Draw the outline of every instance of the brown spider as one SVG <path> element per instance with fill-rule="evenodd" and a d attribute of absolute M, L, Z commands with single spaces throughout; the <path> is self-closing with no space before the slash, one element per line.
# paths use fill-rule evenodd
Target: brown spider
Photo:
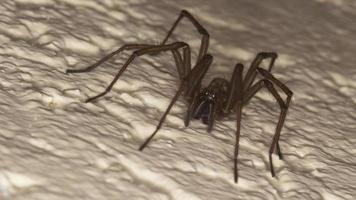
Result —
<path fill-rule="evenodd" d="M 212 55 L 208 54 L 209 35 L 205 28 L 186 10 L 182 10 L 179 16 L 163 41 L 160 45 L 140 44 L 127 44 L 101 59 L 96 63 L 84 69 L 71 70 L 67 70 L 66 73 L 76 73 L 89 72 L 123 50 L 135 50 L 123 66 L 105 91 L 97 95 L 86 100 L 86 102 L 90 102 L 108 93 L 132 61 L 139 56 L 146 54 L 153 55 L 165 51 L 171 51 L 175 61 L 181 83 L 178 90 L 160 120 L 155 130 L 149 138 L 140 146 L 139 150 L 142 151 L 159 130 L 173 105 L 181 94 L 185 97 L 189 105 L 184 121 L 187 127 L 191 119 L 201 119 L 203 123 L 208 125 L 208 133 L 212 130 L 214 120 L 216 116 L 225 116 L 231 112 L 235 112 L 237 117 L 236 128 L 236 139 L 234 155 L 234 181 L 237 182 L 238 176 L 237 160 L 239 144 L 242 107 L 248 103 L 249 101 L 260 89 L 265 87 L 273 96 L 277 101 L 280 107 L 281 111 L 278 122 L 269 151 L 270 170 L 273 178 L 275 174 L 272 161 L 272 154 L 276 148 L 280 159 L 282 159 L 282 154 L 278 142 L 292 95 L 292 91 L 271 74 L 272 67 L 277 56 L 276 52 L 262 52 L 258 54 L 253 61 L 244 78 L 243 77 L 243 65 L 238 63 L 235 67 L 230 81 L 222 78 L 214 78 L 207 87 L 201 90 L 201 82 L 205 75 L 213 60 Z M 191 69 L 191 59 L 190 46 L 183 42 L 174 42 L 166 45 L 166 42 L 176 27 L 183 17 L 188 18 L 202 36 L 201 44 L 196 64 Z M 266 58 L 270 58 L 268 71 L 259 67 L 260 63 Z M 275 86 L 279 87 L 287 96 L 286 100 L 283 100 L 275 88 Z M 257 73 L 258 73 L 264 78 L 254 83 Z M 182 54 L 178 51 L 182 49 Z"/>

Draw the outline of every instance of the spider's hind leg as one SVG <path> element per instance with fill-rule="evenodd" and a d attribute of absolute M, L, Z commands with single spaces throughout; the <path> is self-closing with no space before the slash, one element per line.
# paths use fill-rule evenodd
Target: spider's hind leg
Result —
<path fill-rule="evenodd" d="M 119 53 L 125 50 L 130 50 L 146 48 L 151 46 L 153 45 L 143 44 L 126 44 L 109 54 L 105 56 L 95 63 L 85 68 L 81 69 L 70 69 L 66 70 L 67 75 L 68 74 L 73 73 L 80 73 L 89 72 L 93 70 L 103 63 Z"/>
<path fill-rule="evenodd" d="M 186 10 L 182 10 L 180 13 L 179 17 L 178 17 L 162 42 L 162 44 L 165 44 L 174 31 L 181 20 L 185 17 L 194 25 L 198 32 L 202 35 L 200 48 L 199 51 L 198 57 L 196 63 L 198 63 L 207 53 L 209 45 L 209 34 L 205 28 L 201 25 L 199 21 L 194 18 L 194 16 L 187 11 Z"/>
<path fill-rule="evenodd" d="M 145 54 L 147 54 L 166 51 L 171 51 L 175 52 L 180 48 L 184 48 L 183 52 L 187 52 L 189 51 L 189 47 L 186 43 L 180 42 L 175 42 L 175 43 L 164 45 L 153 45 L 155 46 L 149 45 L 144 45 L 145 47 L 139 49 L 133 52 L 126 62 L 124 63 L 122 67 L 111 82 L 109 86 L 101 93 L 93 97 L 87 98 L 86 103 L 90 102 L 105 95 L 106 94 L 111 91 L 112 88 L 119 78 L 124 72 L 130 64 L 136 58 Z M 121 51 L 129 48 L 134 49 L 139 47 L 143 47 L 140 45 L 124 45 L 123 47 L 105 57 L 98 62 L 93 65 L 88 67 L 88 68 L 80 70 L 75 70 L 69 71 L 72 73 L 77 73 L 89 71 L 93 69 L 113 56 Z M 173 54 L 176 61 L 179 60 L 181 62 L 177 63 L 178 71 L 182 71 L 184 74 L 187 69 L 183 66 L 186 64 L 186 60 L 190 60 L 190 58 L 186 55 L 187 53 L 183 54 L 183 59 L 178 55 Z"/>
<path fill-rule="evenodd" d="M 275 175 L 272 158 L 272 154 L 276 148 L 280 159 L 283 158 L 279 144 L 279 139 L 282 128 L 284 124 L 289 105 L 293 94 L 291 90 L 281 82 L 277 79 L 269 72 L 266 70 L 261 68 L 257 68 L 257 72 L 261 74 L 264 78 L 251 87 L 246 93 L 244 97 L 244 104 L 246 104 L 261 88 L 266 87 L 276 100 L 280 106 L 281 111 L 277 125 L 275 131 L 271 145 L 269 150 L 269 154 L 270 168 L 272 177 L 276 176 Z M 278 86 L 287 96 L 286 100 L 283 100 L 282 98 L 275 88 L 274 85 Z"/>

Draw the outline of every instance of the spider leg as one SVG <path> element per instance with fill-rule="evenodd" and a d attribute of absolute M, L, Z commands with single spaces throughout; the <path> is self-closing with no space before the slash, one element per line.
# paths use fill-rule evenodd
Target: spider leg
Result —
<path fill-rule="evenodd" d="M 145 142 L 139 147 L 139 150 L 142 151 L 156 134 L 161 127 L 166 117 L 176 101 L 178 99 L 184 88 L 185 84 L 184 82 L 181 82 L 181 84 L 178 90 L 175 95 L 172 99 L 170 103 L 160 120 L 157 126 L 156 127 L 155 131 L 151 134 L 149 138 L 147 138 Z"/>
<path fill-rule="evenodd" d="M 262 52 L 258 53 L 254 60 L 252 62 L 249 69 L 246 74 L 243 83 L 244 81 L 244 91 L 247 91 L 253 83 L 257 74 L 257 72 L 256 70 L 264 59 L 270 58 L 270 61 L 268 71 L 271 72 L 273 66 L 276 58 L 278 57 L 277 53 L 273 52 Z"/>
<path fill-rule="evenodd" d="M 185 78 L 187 82 L 187 89 L 184 96 L 188 98 L 188 100 L 191 100 L 194 95 L 196 91 L 199 91 L 201 85 L 202 79 L 203 79 L 211 64 L 213 60 L 213 59 L 212 55 L 208 54 L 205 54 L 203 57 Z"/>
<path fill-rule="evenodd" d="M 265 87 L 265 81 L 267 80 L 259 80 L 258 82 L 251 86 L 249 90 L 247 91 L 246 92 L 243 99 L 243 104 L 246 105 L 250 100 L 258 91 L 264 87 Z M 277 140 L 277 154 L 278 152 L 279 159 L 283 159 L 283 156 L 280 149 L 279 143 Z"/>
<path fill-rule="evenodd" d="M 164 113 L 161 118 L 155 130 L 147 140 L 140 146 L 139 150 L 142 151 L 156 134 L 161 127 L 164 121 L 170 110 L 185 88 L 186 89 L 190 87 L 197 88 L 198 88 L 202 78 L 205 74 L 212 61 L 213 57 L 211 55 L 207 54 L 202 59 L 186 78 L 182 81 L 180 86 L 177 92 L 171 101 L 169 105 Z M 190 79 L 196 79 L 194 78 L 200 79 L 200 81 L 194 82 L 192 83 Z M 197 70 L 200 69 L 202 70 Z"/>
<path fill-rule="evenodd" d="M 235 184 L 238 180 L 238 169 L 237 162 L 239 146 L 240 134 L 241 124 L 241 120 L 243 101 L 243 76 L 242 78 L 243 70 L 244 66 L 242 64 L 238 63 L 235 67 L 230 81 L 229 83 L 228 92 L 228 97 L 226 103 L 224 107 L 224 112 L 228 112 L 233 108 L 235 108 L 236 112 L 236 130 L 235 134 L 236 136 L 235 140 L 234 159 L 234 178 Z"/>
<path fill-rule="evenodd" d="M 183 81 L 184 78 L 190 73 L 191 69 L 191 53 L 190 48 L 188 44 L 185 45 L 187 46 L 182 47 L 183 49 L 183 58 L 177 49 L 172 49 L 172 53 L 176 64 L 180 80 Z"/>
<path fill-rule="evenodd" d="M 191 71 L 187 77 L 186 76 L 187 86 L 184 96 L 187 97 L 188 102 L 190 102 L 184 122 L 185 126 L 189 126 L 190 119 L 192 118 L 193 114 L 193 113 L 196 109 L 198 105 L 198 102 L 197 102 L 202 80 L 211 65 L 213 58 L 210 54 L 205 54 L 203 57 Z"/>
<path fill-rule="evenodd" d="M 196 28 L 199 33 L 202 34 L 201 45 L 196 63 L 198 63 L 199 60 L 202 59 L 205 54 L 207 54 L 209 43 L 209 34 L 203 26 L 187 11 L 186 10 L 182 10 L 179 16 L 171 28 L 162 42 L 162 44 L 165 44 L 177 26 L 178 24 L 183 18 L 184 17 L 188 18 L 190 21 Z"/>
<path fill-rule="evenodd" d="M 244 82 L 240 81 L 240 76 L 242 76 L 243 69 L 244 67 L 242 64 L 238 63 L 235 67 L 232 75 L 230 81 L 228 91 L 228 95 L 226 103 L 225 102 L 224 112 L 227 113 L 232 109 L 233 109 L 236 104 L 236 101 L 239 96 L 242 96 L 242 92 L 240 90 L 241 88 L 239 87 L 243 87 L 243 83 Z"/>
<path fill-rule="evenodd" d="M 181 48 L 187 47 L 187 44 L 182 42 L 176 42 L 174 43 L 165 45 L 161 45 L 153 46 L 141 49 L 134 51 L 132 55 L 129 58 L 124 64 L 110 84 L 105 90 L 105 91 L 93 97 L 86 99 L 86 103 L 94 100 L 103 96 L 109 92 L 110 92 L 112 88 L 119 78 L 127 68 L 130 63 L 137 57 L 142 56 L 140 55 L 155 53 L 165 51 L 173 51 L 178 49 Z M 183 65 L 177 65 L 178 71 L 185 71 Z"/>
<path fill-rule="evenodd" d="M 101 59 L 95 63 L 91 65 L 86 68 L 82 69 L 70 69 L 66 70 L 66 72 L 67 74 L 72 73 L 79 73 L 88 72 L 93 70 L 100 65 L 115 55 L 125 50 L 129 50 L 145 48 L 152 46 L 154 45 L 140 44 L 125 44 L 115 51 L 105 56 Z"/>
<path fill-rule="evenodd" d="M 246 97 L 244 100 L 244 103 L 247 103 L 252 96 L 263 87 L 265 86 L 274 97 L 280 105 L 281 111 L 279 118 L 273 138 L 269 151 L 270 168 L 272 177 L 276 176 L 275 175 L 274 169 L 273 167 L 272 156 L 271 156 L 275 148 L 277 147 L 277 151 L 280 159 L 282 159 L 282 156 L 278 141 L 279 141 L 280 133 L 284 124 L 284 123 L 291 99 L 293 94 L 291 90 L 281 82 L 277 79 L 270 73 L 266 70 L 261 68 L 257 68 L 257 70 L 265 79 L 262 80 L 257 83 L 247 92 Z M 273 84 L 277 85 L 287 96 L 286 100 L 284 101 L 274 87 Z"/>
<path fill-rule="evenodd" d="M 291 99 L 293 95 L 293 92 L 285 85 L 273 76 L 270 72 L 265 70 L 261 68 L 257 68 L 257 71 L 263 76 L 274 84 L 281 88 L 283 92 L 287 95 L 287 99 L 286 97 L 284 106 L 286 107 L 281 108 L 282 110 L 280 116 L 279 121 L 276 128 L 276 132 L 271 145 L 270 150 L 270 155 L 273 150 L 274 147 L 277 143 L 277 152 L 281 153 L 280 152 L 280 148 L 278 143 L 279 141 L 280 133 L 284 123 Z M 280 154 L 279 156 L 281 160 L 282 158 L 282 154 Z M 273 91 L 275 92 L 273 93 L 278 94 L 276 90 Z"/>

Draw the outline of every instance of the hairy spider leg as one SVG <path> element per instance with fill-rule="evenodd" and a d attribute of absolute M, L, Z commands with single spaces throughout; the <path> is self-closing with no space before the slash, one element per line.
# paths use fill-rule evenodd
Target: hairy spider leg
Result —
<path fill-rule="evenodd" d="M 182 81 L 178 90 L 161 118 L 155 130 L 147 140 L 140 146 L 139 150 L 142 151 L 156 134 L 161 127 L 164 121 L 170 110 L 183 91 L 188 89 L 189 91 L 189 88 L 197 88 L 199 84 L 200 86 L 201 80 L 209 67 L 211 65 L 213 58 L 210 54 L 206 54 L 200 61 L 187 77 L 187 78 Z"/>
<path fill-rule="evenodd" d="M 197 64 L 192 70 L 191 72 L 187 78 L 187 86 L 186 91 L 184 95 L 188 100 L 190 104 L 187 111 L 184 121 L 186 127 L 189 126 L 189 123 L 193 115 L 194 109 L 195 111 L 197 106 L 197 101 L 198 95 L 200 91 L 202 79 L 203 79 L 206 73 L 211 65 L 213 58 L 210 54 L 205 54 L 204 56 Z"/>
<path fill-rule="evenodd" d="M 272 154 L 277 144 L 277 150 L 280 153 L 280 149 L 278 141 L 279 141 L 280 134 L 283 126 L 290 103 L 293 93 L 289 88 L 280 81 L 274 77 L 271 73 L 261 68 L 257 68 L 258 72 L 268 80 L 269 80 L 272 84 L 268 84 L 265 86 L 269 87 L 271 92 L 275 97 L 279 103 L 281 108 L 281 111 L 277 126 L 276 127 L 275 135 L 274 135 L 269 151 L 269 155 L 271 171 L 272 176 L 276 176 L 275 175 L 273 168 L 271 153 Z M 287 97 L 284 102 L 278 93 L 273 86 L 273 85 L 274 84 L 277 85 L 287 96 Z M 282 154 L 280 154 L 280 160 L 282 158 Z"/>
<path fill-rule="evenodd" d="M 110 84 L 105 90 L 105 91 L 93 97 L 86 99 L 86 103 L 94 100 L 103 96 L 109 92 L 110 92 L 112 88 L 119 78 L 123 73 L 131 62 L 137 57 L 142 56 L 140 55 L 155 53 L 165 51 L 172 51 L 172 52 L 176 51 L 181 48 L 185 49 L 182 51 L 189 51 L 189 47 L 186 43 L 182 42 L 176 42 L 171 44 L 163 45 L 157 45 L 151 46 L 134 51 L 127 61 L 125 62 L 123 66 Z M 184 53 L 183 59 L 178 57 L 175 53 L 173 53 L 175 60 L 179 59 L 182 60 L 182 63 L 177 63 L 176 61 L 178 72 L 183 71 L 185 71 L 185 67 L 183 64 L 187 63 L 186 62 L 185 60 L 190 60 L 187 53 Z M 119 50 L 121 49 L 122 52 L 122 47 L 118 50 L 108 55 L 105 60 L 101 59 L 98 63 L 100 62 L 100 64 L 105 61 L 114 55 L 115 52 L 120 52 Z M 99 64 L 95 64 L 91 66 L 83 70 L 79 70 L 80 72 L 84 71 L 88 69 L 91 70 L 99 65 Z M 71 74 L 74 71 L 70 71 Z"/>
<path fill-rule="evenodd" d="M 258 53 L 254 60 L 252 62 L 247 72 L 243 81 L 244 87 L 244 91 L 246 91 L 250 88 L 254 81 L 256 77 L 257 73 L 256 69 L 257 69 L 263 60 L 266 59 L 270 58 L 270 62 L 269 64 L 268 71 L 271 72 L 273 66 L 275 61 L 278 56 L 277 53 L 273 52 L 261 52 L 259 53 Z"/>
<path fill-rule="evenodd" d="M 228 96 L 224 107 L 224 111 L 225 113 L 229 113 L 232 109 L 233 110 L 236 105 L 237 98 L 241 98 L 238 96 L 243 96 L 242 92 L 239 91 L 240 87 L 244 88 L 243 87 L 243 81 L 239 82 L 240 76 L 242 76 L 244 66 L 240 63 L 237 63 L 235 67 L 229 83 L 228 92 Z"/>
<path fill-rule="evenodd" d="M 190 48 L 188 44 L 184 43 L 184 44 L 186 44 L 181 47 L 183 50 L 183 59 L 179 51 L 179 49 L 172 49 L 172 53 L 177 67 L 178 73 L 181 82 L 190 72 L 191 70 L 191 53 Z"/>
<path fill-rule="evenodd" d="M 270 171 L 273 178 L 275 175 L 272 158 L 272 154 L 276 146 L 279 157 L 279 159 L 283 159 L 283 158 L 279 144 L 279 139 L 281 130 L 283 126 L 286 116 L 287 111 L 293 94 L 290 89 L 273 76 L 271 73 L 266 70 L 261 68 L 257 68 L 257 71 L 265 78 L 259 81 L 255 84 L 247 91 L 242 103 L 247 104 L 250 99 L 261 89 L 264 87 L 271 93 L 278 103 L 280 105 L 281 111 L 278 122 L 269 151 Z M 281 88 L 283 92 L 287 95 L 285 103 L 279 94 L 274 87 L 273 84 L 274 84 Z"/>
<path fill-rule="evenodd" d="M 178 90 L 175 95 L 172 99 L 169 105 L 162 116 L 157 126 L 156 127 L 155 131 L 151 134 L 149 138 L 147 138 L 145 142 L 139 147 L 139 150 L 142 151 L 148 144 L 151 140 L 156 134 L 161 127 L 166 117 L 173 106 L 174 104 L 177 100 L 183 91 L 186 83 L 182 82 L 181 83 Z"/>
<path fill-rule="evenodd" d="M 97 62 L 91 65 L 86 68 L 82 69 L 70 69 L 66 70 L 66 72 L 67 74 L 72 73 L 80 73 L 89 72 L 93 70 L 103 63 L 110 59 L 112 57 L 121 52 L 125 50 L 141 49 L 144 48 L 151 47 L 154 45 L 142 44 L 126 44 L 109 54 L 104 57 Z"/>
<path fill-rule="evenodd" d="M 225 106 L 224 110 L 225 112 L 229 112 L 231 111 L 233 107 L 236 112 L 236 126 L 235 139 L 234 160 L 234 178 L 235 184 L 238 180 L 238 171 L 237 162 L 239 146 L 240 134 L 241 124 L 241 120 L 243 101 L 243 70 L 244 66 L 242 64 L 238 63 L 237 63 L 234 69 L 231 79 L 229 83 L 228 92 L 228 97 Z"/>
<path fill-rule="evenodd" d="M 168 32 L 166 36 L 162 42 L 162 44 L 165 44 L 170 36 L 171 36 L 173 32 L 179 23 L 183 18 L 184 17 L 188 18 L 190 22 L 194 25 L 199 33 L 202 34 L 201 44 L 200 47 L 198 57 L 196 63 L 197 64 L 198 63 L 200 59 L 202 59 L 205 54 L 207 54 L 208 49 L 209 45 L 209 34 L 203 26 L 187 11 L 186 10 L 182 10 L 179 16 L 171 28 Z"/>

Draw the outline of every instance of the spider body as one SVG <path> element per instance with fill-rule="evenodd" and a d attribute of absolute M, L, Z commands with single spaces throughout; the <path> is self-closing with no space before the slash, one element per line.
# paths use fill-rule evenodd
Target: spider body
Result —
<path fill-rule="evenodd" d="M 242 108 L 261 88 L 266 88 L 272 95 L 279 104 L 281 111 L 279 118 L 269 151 L 270 170 L 273 177 L 275 174 L 272 161 L 272 154 L 276 149 L 280 159 L 282 159 L 282 155 L 279 143 L 279 138 L 286 116 L 287 111 L 292 97 L 292 91 L 272 75 L 271 71 L 278 54 L 271 52 L 264 52 L 258 53 L 248 69 L 244 78 L 243 75 L 244 66 L 238 62 L 235 66 L 230 81 L 222 78 L 214 78 L 207 87 L 202 88 L 201 82 L 213 61 L 213 56 L 207 53 L 209 44 L 209 34 L 201 24 L 188 12 L 183 10 L 160 45 L 142 44 L 126 44 L 121 47 L 87 68 L 65 71 L 68 73 L 79 73 L 88 72 L 94 69 L 115 55 L 125 50 L 135 50 L 124 64 L 105 91 L 93 97 L 87 99 L 86 102 L 90 102 L 103 96 L 108 93 L 133 60 L 143 55 L 154 55 L 161 52 L 171 52 L 175 62 L 180 82 L 180 86 L 160 120 L 155 130 L 147 140 L 140 146 L 139 150 L 143 150 L 156 134 L 161 127 L 166 117 L 174 104 L 182 94 L 189 104 L 184 122 L 187 127 L 192 119 L 199 119 L 208 126 L 208 133 L 212 130 L 215 119 L 222 118 L 228 114 L 235 113 L 236 117 L 236 124 L 234 158 L 234 181 L 237 182 L 238 178 L 238 168 L 237 168 Z M 190 20 L 197 30 L 202 36 L 200 49 L 195 65 L 191 68 L 191 59 L 190 46 L 183 42 L 166 43 L 178 24 L 184 17 Z M 260 63 L 266 59 L 270 59 L 269 66 L 267 70 L 260 67 Z M 283 99 L 274 87 L 280 88 L 287 98 Z M 258 73 L 262 78 L 256 82 L 255 80 Z"/>

